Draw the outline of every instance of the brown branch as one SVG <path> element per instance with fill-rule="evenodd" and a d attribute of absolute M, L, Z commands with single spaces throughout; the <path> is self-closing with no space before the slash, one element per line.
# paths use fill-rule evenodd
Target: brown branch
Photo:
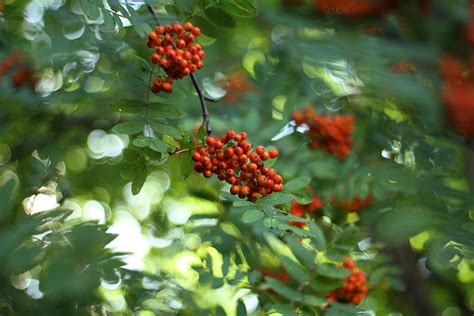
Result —
<path fill-rule="evenodd" d="M 198 95 L 200 101 L 201 109 L 203 120 L 203 125 L 206 130 L 206 132 L 209 136 L 212 132 L 212 129 L 210 123 L 209 114 L 206 103 L 206 100 L 211 101 L 211 99 L 206 97 L 200 87 L 194 75 L 195 74 L 190 74 L 190 77 L 192 81 L 194 87 Z M 156 13 L 151 5 L 146 1 L 145 1 L 149 12 L 150 12 L 157 26 L 161 25 L 157 16 Z"/>

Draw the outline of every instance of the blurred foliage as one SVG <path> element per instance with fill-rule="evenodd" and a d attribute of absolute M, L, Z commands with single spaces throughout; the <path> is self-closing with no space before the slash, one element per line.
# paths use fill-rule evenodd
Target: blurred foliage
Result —
<path fill-rule="evenodd" d="M 443 82 L 437 67 L 442 56 L 452 52 L 467 59 L 469 50 L 461 31 L 470 18 L 468 1 L 373 1 L 395 4 L 368 16 L 351 16 L 345 11 L 317 12 L 314 1 L 190 0 L 143 1 L 49 0 L 0 0 L 0 122 L 0 263 L 0 315 L 92 315 L 357 315 L 472 315 L 474 309 L 474 178 L 468 171 L 474 167 L 473 144 L 455 132 L 446 116 L 440 93 Z M 183 79 L 176 83 L 172 94 L 149 94 L 150 78 L 160 72 L 148 61 L 151 52 L 144 43 L 156 23 L 147 5 L 152 6 L 161 24 L 190 21 L 201 28 L 199 40 L 206 52 L 205 67 L 195 74 L 206 96 L 218 102 L 207 102 L 214 134 L 223 135 L 227 130 L 246 131 L 252 144 L 279 148 L 279 158 L 268 163 L 284 177 L 285 190 L 249 203 L 229 194 L 229 186 L 214 178 L 207 180 L 192 170 L 191 154 L 196 140 L 203 142 L 200 104 L 191 80 Z M 291 114 L 309 104 L 321 115 L 345 114 L 355 116 L 352 153 L 344 160 L 308 148 L 309 137 L 293 126 Z M 342 286 L 349 272 L 338 265 L 346 257 L 353 257 L 367 276 L 369 292 L 362 304 L 328 303 L 326 294 Z M 324 208 L 303 218 L 291 214 L 292 201 L 308 206 L 314 194 L 321 198 Z M 357 213 L 344 211 L 337 202 L 370 197 L 372 202 Z M 25 83 L 14 76 L 24 68 L 34 73 Z M 6 60 L 16 61 L 6 67 Z"/>

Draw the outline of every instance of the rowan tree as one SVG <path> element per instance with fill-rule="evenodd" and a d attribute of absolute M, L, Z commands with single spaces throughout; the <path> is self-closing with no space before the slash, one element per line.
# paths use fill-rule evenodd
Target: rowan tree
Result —
<path fill-rule="evenodd" d="M 24 1 L 0 0 L 0 98 L 1 102 L 0 165 L 0 315 L 346 315 L 470 315 L 474 312 L 474 64 L 474 5 L 473 1 L 335 0 L 270 1 L 236 0 L 130 0 Z"/>

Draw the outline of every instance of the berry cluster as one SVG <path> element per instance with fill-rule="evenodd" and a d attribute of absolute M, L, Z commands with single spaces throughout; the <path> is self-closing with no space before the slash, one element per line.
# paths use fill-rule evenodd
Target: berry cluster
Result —
<path fill-rule="evenodd" d="M 225 103 L 234 103 L 238 101 L 243 94 L 247 92 L 252 90 L 253 88 L 246 75 L 242 72 L 235 72 L 230 74 L 225 78 L 220 81 L 220 84 L 228 91 L 222 99 Z"/>
<path fill-rule="evenodd" d="M 207 178 L 211 177 L 213 173 L 217 175 L 219 179 L 232 185 L 230 191 L 233 195 L 237 195 L 241 198 L 246 198 L 250 201 L 255 202 L 262 196 L 283 190 L 283 178 L 272 168 L 264 167 L 264 161 L 278 157 L 278 151 L 275 149 L 265 150 L 264 146 L 256 146 L 254 153 L 252 150 L 253 145 L 247 141 L 247 133 L 242 131 L 239 135 L 234 130 L 230 130 L 219 140 L 211 136 L 207 137 L 206 142 L 207 146 L 199 148 L 192 156 L 195 171 L 202 173 Z"/>
<path fill-rule="evenodd" d="M 473 3 L 471 3 L 471 8 L 470 12 L 471 18 L 470 22 L 465 26 L 464 33 L 464 39 L 470 47 L 470 58 L 466 66 L 460 57 L 453 55 L 448 55 L 443 58 L 440 63 L 440 72 L 445 82 L 444 83 L 441 94 L 448 116 L 459 134 L 469 137 L 474 137 L 474 14 Z"/>
<path fill-rule="evenodd" d="M 353 199 L 349 201 L 345 201 L 341 202 L 336 200 L 334 196 L 333 199 L 333 204 L 336 208 L 345 210 L 348 212 L 358 212 L 365 207 L 371 205 L 373 199 L 371 194 L 369 194 L 364 198 L 362 198 L 356 194 L 353 198 Z"/>
<path fill-rule="evenodd" d="M 197 37 L 201 32 L 199 27 L 195 27 L 192 23 L 188 22 L 183 25 L 177 24 L 162 26 L 158 26 L 148 36 L 147 46 L 151 48 L 156 48 L 151 57 L 151 61 L 161 67 L 168 76 L 164 79 L 157 75 L 151 87 L 151 91 L 156 94 L 162 91 L 171 93 L 173 89 L 173 84 L 174 80 L 181 79 L 203 67 L 203 60 L 206 54 L 202 49 L 201 45 L 195 42 Z"/>
<path fill-rule="evenodd" d="M 352 0 L 314 0 L 314 7 L 316 11 L 326 13 L 335 13 L 347 17 L 362 17 L 366 16 L 380 13 L 385 11 L 389 9 L 393 6 L 395 1 L 391 0 L 383 0 L 379 1 L 375 0 L 360 0 L 356 1 Z"/>
<path fill-rule="evenodd" d="M 31 68 L 28 63 L 24 55 L 20 53 L 13 53 L 4 58 L 0 63 L 0 78 L 1 78 L 13 69 L 15 70 L 12 77 L 12 83 L 15 88 L 18 88 L 22 86 L 26 86 L 33 90 L 36 84 L 36 80 L 34 74 L 30 69 Z"/>
<path fill-rule="evenodd" d="M 474 54 L 471 58 L 469 76 L 465 77 L 463 76 L 464 70 L 463 64 L 460 59 L 454 56 L 446 56 L 441 62 L 441 72 L 445 82 L 442 91 L 442 97 L 448 116 L 459 134 L 466 136 L 474 136 Z"/>
<path fill-rule="evenodd" d="M 351 275 L 344 278 L 346 282 L 342 287 L 332 291 L 326 296 L 327 300 L 332 302 L 351 303 L 358 305 L 362 302 L 366 295 L 368 290 L 366 284 L 366 277 L 364 272 L 359 269 L 355 268 L 355 263 L 351 258 L 346 257 L 343 261 L 342 266 L 350 271 Z"/>
<path fill-rule="evenodd" d="M 299 204 L 298 202 L 294 201 L 292 202 L 290 210 L 290 214 L 299 217 L 304 218 L 305 214 L 308 213 L 314 213 L 319 210 L 323 207 L 323 202 L 319 197 L 315 196 L 310 204 L 306 205 Z M 290 224 L 294 226 L 300 227 L 304 227 L 306 224 L 303 222 L 293 221 L 289 221 Z"/>
<path fill-rule="evenodd" d="M 311 106 L 307 106 L 302 112 L 296 112 L 292 115 L 296 125 L 306 124 L 309 128 L 308 134 L 311 139 L 310 148 L 316 149 L 323 148 L 329 153 L 337 157 L 343 161 L 351 151 L 352 145 L 352 141 L 351 137 L 354 121 L 354 117 L 350 115 L 346 116 L 337 115 L 335 116 L 325 116 L 313 113 L 313 110 Z"/>

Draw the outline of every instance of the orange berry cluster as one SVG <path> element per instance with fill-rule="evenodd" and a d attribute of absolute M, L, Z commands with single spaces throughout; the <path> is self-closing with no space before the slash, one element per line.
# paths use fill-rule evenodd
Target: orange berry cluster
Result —
<path fill-rule="evenodd" d="M 459 56 L 451 55 L 447 55 L 440 61 L 440 72 L 445 82 L 444 83 L 441 94 L 448 116 L 459 134 L 465 136 L 470 137 L 474 137 L 474 1 L 471 0 L 470 12 L 471 18 L 470 22 L 465 26 L 464 33 L 464 39 L 470 47 L 470 58 L 466 65 Z"/>
<path fill-rule="evenodd" d="M 200 35 L 201 31 L 199 27 L 195 27 L 192 23 L 188 22 L 183 25 L 177 24 L 162 26 L 158 26 L 148 36 L 147 46 L 151 48 L 156 48 L 154 53 L 151 56 L 151 60 L 154 64 L 158 64 L 165 72 L 168 76 L 164 79 L 158 75 L 151 85 L 151 91 L 156 94 L 162 91 L 168 93 L 172 93 L 174 80 L 181 79 L 203 67 L 203 61 L 205 54 L 200 44 L 195 43 L 196 37 Z"/>
<path fill-rule="evenodd" d="M 291 206 L 290 210 L 290 214 L 299 217 L 303 218 L 307 212 L 311 213 L 315 213 L 316 211 L 321 209 L 323 206 L 323 202 L 320 198 L 315 196 L 310 204 L 306 205 L 299 204 L 298 202 L 294 201 L 293 200 Z M 303 227 L 307 224 L 303 222 L 293 221 L 289 221 L 290 224 L 294 226 L 301 227 Z"/>
<path fill-rule="evenodd" d="M 358 212 L 365 207 L 371 205 L 373 199 L 371 194 L 369 194 L 364 198 L 362 198 L 356 194 L 353 198 L 353 200 L 340 202 L 335 199 L 335 196 L 333 199 L 334 206 L 339 209 L 342 209 L 347 211 L 348 212 Z"/>
<path fill-rule="evenodd" d="M 356 1 L 352 0 L 314 0 L 314 6 L 316 11 L 326 13 L 336 13 L 343 16 L 350 17 L 363 17 L 368 15 L 377 14 L 381 13 L 391 8 L 395 1 L 391 0 L 384 0 L 380 1 L 374 0 L 360 0 Z"/>
<path fill-rule="evenodd" d="M 26 86 L 33 90 L 36 84 L 36 80 L 33 72 L 29 69 L 31 68 L 28 64 L 26 59 L 24 55 L 20 53 L 13 53 L 4 58 L 0 63 L 0 78 L 1 78 L 13 69 L 16 69 L 12 77 L 12 82 L 14 87 L 18 88 L 22 86 Z"/>
<path fill-rule="evenodd" d="M 463 77 L 464 67 L 462 62 L 458 57 L 452 56 L 446 56 L 441 62 L 441 73 L 445 80 L 445 82 L 441 94 L 448 116 L 459 134 L 466 136 L 474 136 L 474 53 L 471 58 L 468 77 Z"/>
<path fill-rule="evenodd" d="M 208 136 L 206 140 L 207 146 L 199 148 L 192 156 L 195 171 L 202 173 L 205 177 L 210 178 L 214 172 L 220 180 L 231 184 L 230 192 L 235 195 L 241 198 L 246 198 L 250 201 L 255 202 L 261 197 L 276 192 L 283 190 L 283 180 L 281 176 L 277 174 L 276 169 L 264 167 L 264 161 L 278 157 L 278 151 L 275 149 L 265 150 L 264 146 L 257 146 L 254 152 L 252 149 L 253 145 L 247 141 L 247 132 L 238 133 L 230 129 L 223 138 L 217 139 L 212 136 Z"/>
<path fill-rule="evenodd" d="M 245 73 L 239 71 L 229 74 L 228 77 L 220 81 L 220 84 L 228 91 L 222 99 L 225 103 L 234 103 L 238 101 L 243 94 L 249 91 L 253 90 L 253 88 Z"/>
<path fill-rule="evenodd" d="M 360 304 L 367 294 L 368 290 L 366 283 L 366 276 L 364 272 L 356 268 L 355 263 L 352 259 L 346 257 L 343 261 L 342 266 L 349 270 L 351 274 L 350 276 L 343 278 L 346 282 L 342 287 L 332 291 L 326 295 L 327 300 L 333 302 Z"/>
<path fill-rule="evenodd" d="M 311 139 L 310 148 L 315 149 L 323 148 L 329 153 L 342 160 L 346 158 L 351 151 L 352 145 L 352 141 L 351 137 L 354 121 L 354 117 L 350 115 L 344 116 L 340 115 L 332 116 L 325 116 L 314 113 L 311 106 L 307 106 L 302 112 L 298 111 L 293 114 L 293 118 L 296 124 L 297 125 L 306 124 L 310 127 L 307 133 Z"/>

